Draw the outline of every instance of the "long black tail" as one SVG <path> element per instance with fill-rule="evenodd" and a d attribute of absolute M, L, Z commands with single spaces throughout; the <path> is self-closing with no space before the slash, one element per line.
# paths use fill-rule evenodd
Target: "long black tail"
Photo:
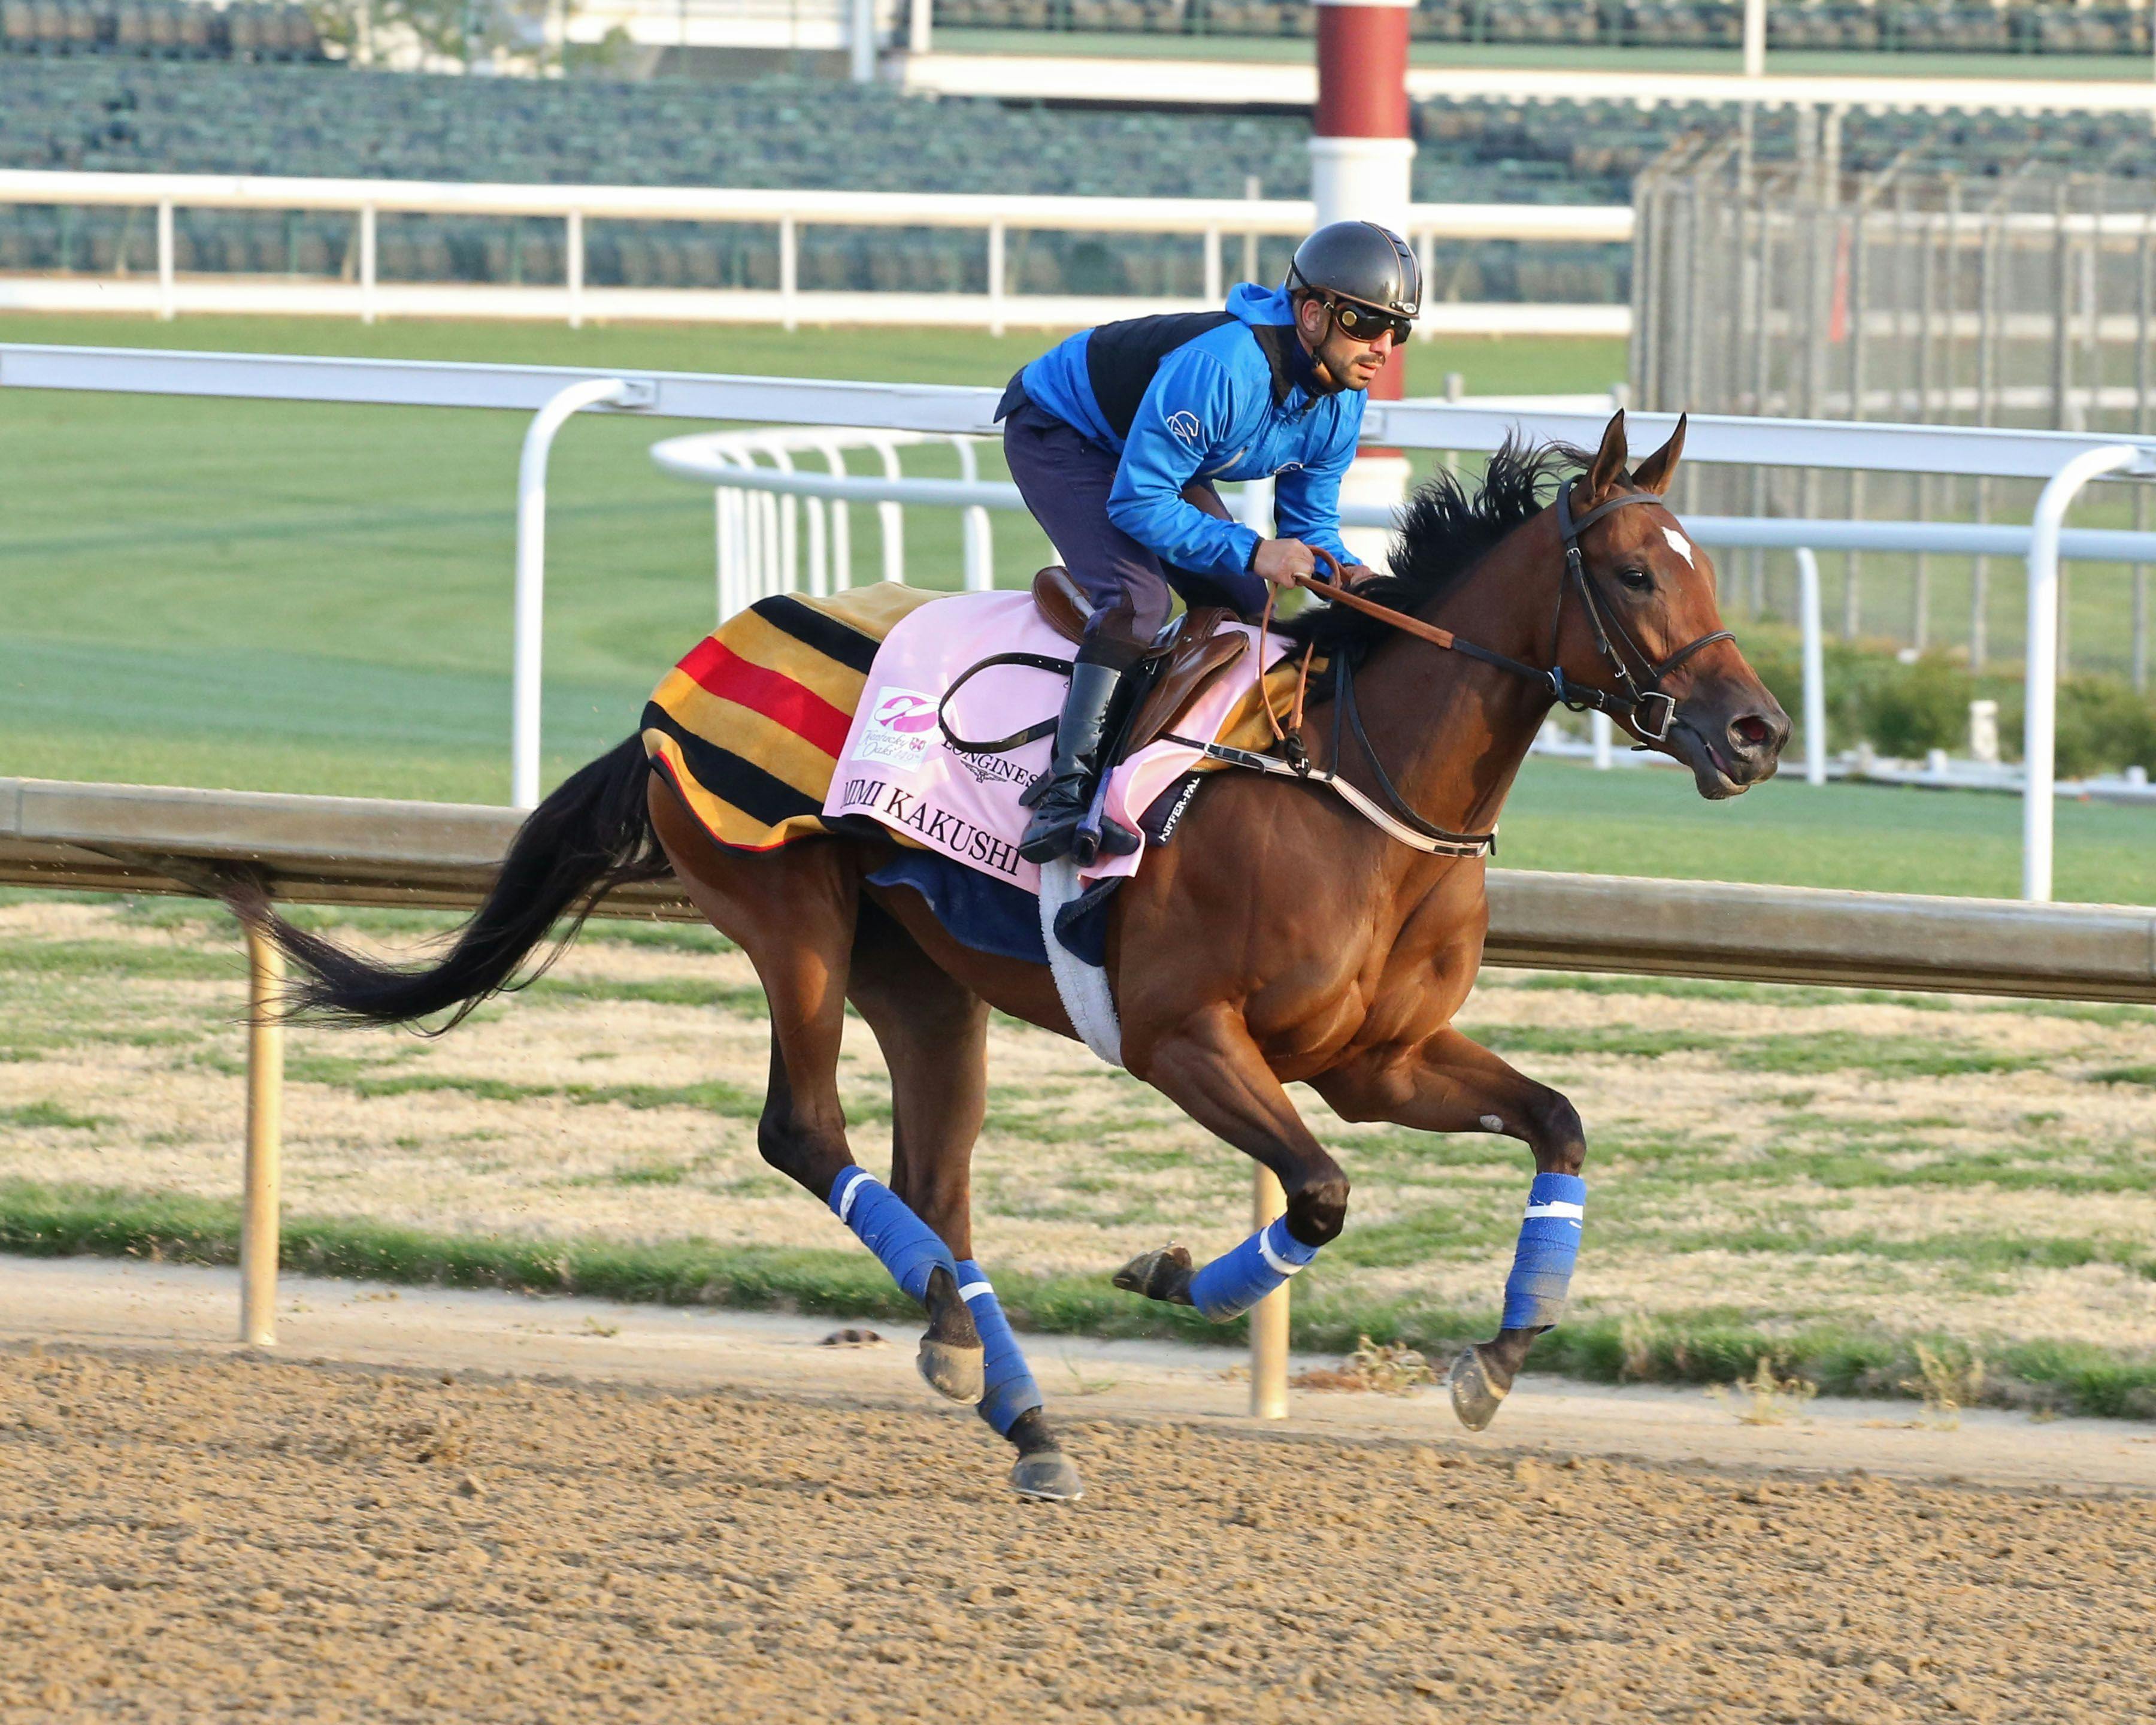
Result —
<path fill-rule="evenodd" d="M 477 911 L 459 928 L 439 963 L 412 968 L 371 962 L 283 920 L 260 895 L 236 895 L 228 901 L 243 919 L 265 931 L 303 972 L 289 988 L 280 1016 L 299 1021 L 382 1025 L 412 1023 L 445 1011 L 451 1015 L 429 1034 L 449 1029 L 492 995 L 516 986 L 518 967 L 565 915 L 573 917 L 555 950 L 567 947 L 598 900 L 617 886 L 665 877 L 670 867 L 650 825 L 645 793 L 649 767 L 641 740 L 634 736 L 572 775 L 533 810 L 518 830 L 496 881 Z"/>

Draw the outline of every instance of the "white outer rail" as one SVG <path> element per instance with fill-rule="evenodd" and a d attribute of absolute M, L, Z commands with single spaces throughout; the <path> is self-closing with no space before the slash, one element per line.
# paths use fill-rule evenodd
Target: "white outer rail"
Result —
<path fill-rule="evenodd" d="M 516 542 L 512 701 L 511 806 L 522 810 L 536 807 L 540 793 L 547 473 L 554 436 L 572 416 L 588 406 L 638 406 L 648 394 L 648 387 L 608 377 L 583 380 L 565 387 L 542 407 L 528 427 L 520 455 Z"/>
<path fill-rule="evenodd" d="M 1810 547 L 1797 547 L 1795 552 L 1799 585 L 1803 723 L 1805 737 L 1805 773 L 1807 783 L 1817 787 L 1826 783 L 1826 732 L 1820 585 L 1816 555 Z"/>
<path fill-rule="evenodd" d="M 993 435 L 996 389 L 811 381 L 675 372 L 641 372 L 619 377 L 572 368 L 0 344 L 0 386 L 286 401 L 514 408 L 537 413 L 569 385 L 593 378 L 635 387 L 635 404 L 614 410 L 665 417 Z M 2133 439 L 1983 428 L 1702 416 L 1691 421 L 1686 459 L 1707 463 L 2053 479 L 2085 453 L 2107 451 L 2103 472 L 2156 468 L 2156 435 Z M 1607 414 L 1576 407 L 1552 411 L 1414 399 L 1371 407 L 1363 432 L 1368 443 L 1438 450 L 1491 450 L 1515 434 L 1587 444 L 1599 438 Z M 1710 538 L 1710 520 L 1693 523 L 1705 543 L 1836 547 L 1871 543 L 1861 536 L 1885 528 L 1939 534 L 1922 543 L 1942 551 L 1974 546 L 1966 536 L 2021 531 L 1924 524 L 1730 521 Z M 2025 889 L 2048 894 L 2049 867 L 2033 864 L 2039 850 L 2048 858 L 2053 808 L 2036 784 L 2051 778 L 2050 674 L 2032 674 L 2025 840 Z M 2147 562 L 2148 552 L 2121 557 L 2118 547 L 2137 535 L 2060 533 L 2041 550 L 2050 572 L 2038 571 L 2039 547 L 2031 529 L 2032 589 L 2050 592 L 2056 625 L 2056 566 L 2059 554 Z M 854 495 L 836 475 L 736 474 L 734 482 L 827 497 Z M 1632 441 L 1641 448 L 1669 434 L 1676 416 L 1645 412 L 1630 417 Z M 958 487 L 957 495 L 917 500 L 993 508 L 1004 505 L 958 482 L 897 480 L 893 485 Z M 1881 549 L 1917 548 L 1881 539 Z M 2056 503 L 2061 519 L 2071 490 Z"/>
<path fill-rule="evenodd" d="M 24 276 L 0 279 L 0 310 L 138 311 L 169 320 L 179 311 L 334 315 L 560 318 L 578 327 L 588 316 L 798 326 L 802 321 L 1046 326 L 1093 324 L 1145 311 L 1211 309 L 1220 301 L 1223 234 L 1301 235 L 1317 221 L 1308 199 L 1131 198 L 1034 195 L 606 186 L 17 170 L 0 170 L 0 203 L 156 208 L 156 278 Z M 584 234 L 589 219 L 723 223 L 773 227 L 779 248 L 778 289 L 587 288 L 583 278 Z M 564 223 L 564 281 L 561 286 L 378 281 L 377 226 L 382 213 L 558 219 Z M 1008 236 L 1014 230 L 1192 235 L 1204 240 L 1206 291 L 1203 300 L 1014 293 L 1007 276 Z M 218 273 L 176 279 L 175 208 L 351 213 L 360 225 L 355 283 Z M 979 230 L 988 265 L 987 292 L 804 291 L 798 288 L 800 234 L 808 225 Z M 1609 244 L 1629 244 L 1635 221 L 1630 207 L 1440 203 L 1411 207 L 1406 231 L 1424 250 L 1438 239 Z M 1433 304 L 1422 333 L 1625 335 L 1630 308 L 1610 303 L 1531 304 Z"/>
<path fill-rule="evenodd" d="M 931 193 L 834 190 L 612 186 L 255 176 L 187 175 L 0 169 L 0 203 L 275 210 L 482 215 L 740 223 L 743 223 L 979 228 L 1000 221 L 1009 228 L 1205 234 L 1212 232 L 1301 236 L 1315 225 L 1315 204 L 1309 199 L 1096 198 L 1014 193 Z M 1434 203 L 1409 206 L 1409 236 L 1625 244 L 1633 237 L 1634 213 L 1630 206 Z"/>
<path fill-rule="evenodd" d="M 2059 571 L 2064 516 L 2079 492 L 2093 479 L 2122 471 L 2156 477 L 2156 460 L 2145 448 L 2115 444 L 2085 450 L 2066 463 L 2047 482 L 2036 504 L 2027 552 L 2028 582 L 2025 644 L 2025 685 L 2023 898 L 2033 901 L 2049 901 L 2052 896 L 2054 840 L 2053 803 L 2059 618 Z"/>

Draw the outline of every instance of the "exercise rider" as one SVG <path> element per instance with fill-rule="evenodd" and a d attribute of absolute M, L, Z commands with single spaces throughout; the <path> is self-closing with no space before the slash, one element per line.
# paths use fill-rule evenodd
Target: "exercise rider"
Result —
<path fill-rule="evenodd" d="M 1121 681 L 1169 619 L 1173 595 L 1254 618 L 1264 603 L 1265 586 L 1313 572 L 1320 549 L 1359 572 L 1341 541 L 1337 501 L 1342 478 L 1354 454 L 1367 391 L 1419 312 L 1420 280 L 1416 257 L 1401 237 L 1374 223 L 1342 221 L 1320 228 L 1300 244 L 1283 286 L 1237 285 L 1223 311 L 1146 316 L 1078 332 L 1014 377 L 998 409 L 1009 470 L 1026 502 L 1093 608 L 1057 728 L 1051 768 L 1024 796 L 1033 811 L 1020 853 L 1037 863 L 1071 853 L 1092 796 L 1106 721 Z M 1273 478 L 1279 537 L 1268 539 L 1230 518 L 1214 482 Z M 1111 853 L 1135 847 L 1136 837 L 1107 824 L 1101 841 Z"/>

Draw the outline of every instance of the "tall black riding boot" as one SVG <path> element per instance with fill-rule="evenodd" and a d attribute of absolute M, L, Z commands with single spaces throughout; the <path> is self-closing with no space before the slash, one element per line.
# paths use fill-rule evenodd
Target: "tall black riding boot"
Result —
<path fill-rule="evenodd" d="M 1020 802 L 1034 812 L 1019 848 L 1024 859 L 1039 865 L 1072 853 L 1079 829 L 1091 804 L 1101 754 L 1107 714 L 1126 674 L 1122 668 L 1081 659 L 1075 664 L 1058 726 L 1050 772 L 1024 793 Z M 1091 862 L 1091 855 L 1079 858 L 1081 864 Z"/>

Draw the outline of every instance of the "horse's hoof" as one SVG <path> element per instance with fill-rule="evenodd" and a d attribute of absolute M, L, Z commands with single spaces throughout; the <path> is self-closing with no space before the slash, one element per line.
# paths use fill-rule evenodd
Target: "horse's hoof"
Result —
<path fill-rule="evenodd" d="M 978 1404 L 984 1393 L 984 1349 L 978 1346 L 968 1348 L 924 1336 L 919 1346 L 916 1362 L 921 1378 L 941 1395 L 964 1405 Z"/>
<path fill-rule="evenodd" d="M 1461 1424 L 1469 1430 L 1479 1432 L 1489 1427 L 1510 1388 L 1509 1381 L 1500 1384 L 1490 1373 L 1480 1347 L 1469 1347 L 1455 1359 L 1448 1378 L 1452 1405 Z"/>
<path fill-rule="evenodd" d="M 1188 1306 L 1193 1304 L 1188 1288 L 1194 1268 L 1188 1249 L 1177 1244 L 1137 1255 L 1114 1275 L 1113 1284 L 1117 1289 L 1140 1294 L 1150 1299 Z"/>
<path fill-rule="evenodd" d="M 1010 1476 L 1013 1490 L 1022 1497 L 1045 1502 L 1071 1502 L 1083 1497 L 1082 1482 L 1075 1465 L 1060 1450 L 1047 1450 L 1019 1456 Z"/>

